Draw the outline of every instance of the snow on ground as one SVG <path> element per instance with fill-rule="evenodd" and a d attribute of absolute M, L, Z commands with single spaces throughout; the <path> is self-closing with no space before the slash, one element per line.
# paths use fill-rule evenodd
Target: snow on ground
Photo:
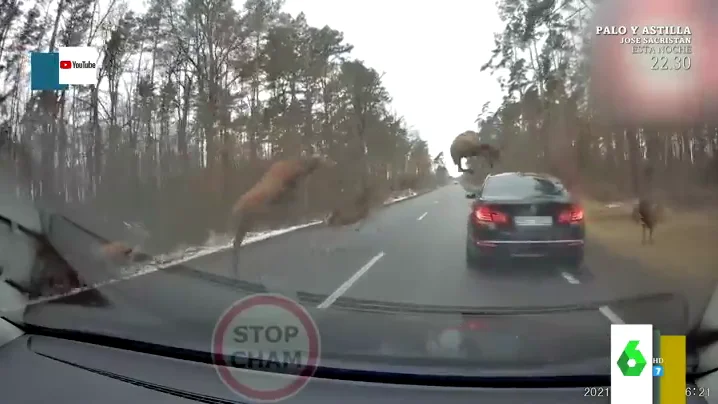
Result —
<path fill-rule="evenodd" d="M 72 290 L 64 294 L 40 298 L 26 303 L 30 305 L 50 301 L 77 294 L 90 289 L 94 289 L 147 274 L 205 256 L 232 248 L 233 237 L 230 235 L 213 233 L 203 245 L 183 247 L 174 252 L 157 256 L 150 262 L 133 265 L 123 268 L 121 277 L 112 279 L 89 286 Z M 261 241 L 304 228 L 321 224 L 324 220 L 316 220 L 307 223 L 284 228 L 259 232 L 250 232 L 241 245 L 245 245 Z M 390 205 L 413 197 L 420 194 L 412 190 L 407 190 L 396 194 L 386 200 L 384 206 Z M 0 308 L 0 312 L 7 310 Z"/>
<path fill-rule="evenodd" d="M 203 246 L 197 246 L 183 247 L 175 252 L 157 257 L 164 264 L 168 263 L 177 264 L 206 255 L 212 254 L 232 247 L 233 236 L 228 234 L 220 234 L 212 233 Z M 284 228 L 259 232 L 250 232 L 245 239 L 242 244 L 243 245 L 254 243 L 304 228 L 324 223 L 324 220 L 316 220 L 307 223 Z M 385 206 L 416 196 L 416 192 L 412 190 L 408 190 L 397 194 L 387 199 L 384 203 Z"/>
<path fill-rule="evenodd" d="M 134 266 L 127 268 L 126 272 L 132 274 L 136 274 L 153 267 L 159 269 L 183 263 L 193 259 L 212 254 L 232 248 L 233 236 L 226 234 L 211 234 L 207 241 L 201 246 L 182 247 L 175 252 L 158 256 L 152 263 L 143 265 L 147 269 Z M 284 228 L 259 232 L 250 232 L 241 245 L 245 245 L 257 242 L 308 227 L 318 225 L 324 222 L 323 220 L 316 220 L 307 223 Z M 384 203 L 385 206 L 419 195 L 411 189 L 397 194 L 387 199 Z"/>
<path fill-rule="evenodd" d="M 408 190 L 387 199 L 388 200 L 384 202 L 384 205 L 388 205 L 394 203 L 413 197 L 417 195 L 417 193 L 416 192 L 412 190 Z"/>

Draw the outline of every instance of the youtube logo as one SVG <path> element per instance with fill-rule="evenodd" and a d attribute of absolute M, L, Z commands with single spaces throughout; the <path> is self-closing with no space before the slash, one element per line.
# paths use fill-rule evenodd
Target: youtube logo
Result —
<path fill-rule="evenodd" d="M 100 59 L 100 52 L 98 48 L 90 47 L 59 47 L 52 64 L 46 66 L 53 71 L 53 75 L 57 73 L 57 80 L 62 85 L 88 85 L 97 84 L 99 79 L 99 70 L 97 66 Z"/>

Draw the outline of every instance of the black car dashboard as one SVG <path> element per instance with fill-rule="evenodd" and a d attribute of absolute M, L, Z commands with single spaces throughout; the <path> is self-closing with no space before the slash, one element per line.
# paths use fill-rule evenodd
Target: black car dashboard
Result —
<path fill-rule="evenodd" d="M 4 403 L 118 403 L 241 403 L 248 402 L 233 393 L 220 381 L 212 365 L 166 358 L 158 356 L 47 337 L 25 335 L 0 348 L 0 360 L 3 364 L 0 374 L 0 388 Z M 467 403 L 533 403 L 610 402 L 609 398 L 598 392 L 604 389 L 567 388 L 469 388 L 393 385 L 389 383 L 357 383 L 349 381 L 337 381 L 315 378 L 298 394 L 285 401 L 291 403 L 334 403 L 340 401 L 350 403 L 386 403 L 407 402 L 432 404 L 438 402 Z M 702 398 L 689 398 L 688 403 L 706 403 Z"/>

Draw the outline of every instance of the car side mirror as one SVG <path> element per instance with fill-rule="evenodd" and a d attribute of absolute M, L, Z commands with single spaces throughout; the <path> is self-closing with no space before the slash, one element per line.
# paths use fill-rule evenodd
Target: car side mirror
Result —
<path fill-rule="evenodd" d="M 473 199 L 477 196 L 476 195 L 475 193 L 466 193 L 466 199 Z"/>

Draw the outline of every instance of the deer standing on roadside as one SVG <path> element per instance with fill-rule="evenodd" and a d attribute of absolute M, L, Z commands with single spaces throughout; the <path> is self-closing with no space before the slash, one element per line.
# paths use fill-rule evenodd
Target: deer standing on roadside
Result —
<path fill-rule="evenodd" d="M 472 168 L 463 168 L 461 163 L 463 158 L 478 157 L 482 157 L 486 158 L 491 168 L 493 168 L 494 164 L 500 159 L 500 150 L 488 144 L 480 142 L 479 134 L 473 131 L 465 131 L 455 138 L 450 147 L 450 154 L 454 164 L 458 167 L 459 172 L 473 173 Z"/>
<path fill-rule="evenodd" d="M 641 225 L 642 231 L 642 244 L 653 244 L 653 232 L 658 223 L 664 219 L 665 214 L 663 206 L 655 200 L 651 192 L 644 191 L 634 206 L 632 212 L 632 217 L 635 222 Z M 644 176 L 647 184 L 646 186 L 649 191 L 652 188 L 653 170 L 649 167 L 644 170 Z"/>
<path fill-rule="evenodd" d="M 653 232 L 659 222 L 663 220 L 664 212 L 663 207 L 658 203 L 647 197 L 642 197 L 634 206 L 632 214 L 632 217 L 635 222 L 640 224 L 642 228 L 642 244 L 653 244 Z"/>

